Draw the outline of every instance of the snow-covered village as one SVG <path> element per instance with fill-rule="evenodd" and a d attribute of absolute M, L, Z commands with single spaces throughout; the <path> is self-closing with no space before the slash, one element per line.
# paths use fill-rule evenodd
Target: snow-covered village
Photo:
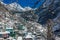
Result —
<path fill-rule="evenodd" d="M 60 40 L 60 0 L 0 0 L 0 40 Z"/>

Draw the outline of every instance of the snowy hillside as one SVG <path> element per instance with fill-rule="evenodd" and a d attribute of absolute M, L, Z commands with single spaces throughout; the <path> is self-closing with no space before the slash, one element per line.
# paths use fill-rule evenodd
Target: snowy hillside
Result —
<path fill-rule="evenodd" d="M 22 6 L 15 2 L 14 3 L 8 4 L 7 7 L 9 10 L 13 10 L 20 11 L 24 11 L 35 10 L 30 7 L 27 7 L 23 8 Z"/>
<path fill-rule="evenodd" d="M 6 4 L 2 2 L 0 3 L 5 6 L 8 10 L 20 11 L 25 11 L 34 10 L 36 9 L 32 9 L 32 8 L 28 6 L 29 7 L 24 7 L 24 8 L 19 4 L 15 2 L 10 4 Z"/>
<path fill-rule="evenodd" d="M 35 10 L 30 7 L 29 6 L 24 8 L 19 4 L 15 2 L 10 4 L 6 4 L 2 2 L 0 3 L 6 6 L 7 9 L 8 7 L 8 10 L 15 10 L 20 11 L 24 11 Z M 56 24 L 53 29 L 53 31 L 56 30 L 60 29 L 59 25 L 60 26 L 59 20 L 58 22 L 60 15 L 59 13 L 58 16 L 54 19 L 53 19 Z"/>
<path fill-rule="evenodd" d="M 42 13 L 40 13 L 41 11 L 40 12 L 38 12 L 38 15 L 37 14 L 35 14 L 33 12 L 31 13 L 31 11 L 28 10 L 36 10 L 28 6 L 28 7 L 25 7 L 24 8 L 21 5 L 15 2 L 10 4 L 5 4 L 5 3 L 1 2 L 2 5 L 4 5 L 4 7 L 1 6 L 0 10 L 2 10 L 3 13 L 0 12 L 0 17 L 2 17 L 0 19 L 3 19 L 1 20 L 0 25 L 2 23 L 2 25 L 3 25 L 4 22 L 4 26 L 6 24 L 8 27 L 12 26 L 11 27 L 14 27 L 14 29 L 17 28 L 17 31 L 19 29 L 21 23 L 22 24 L 27 27 L 27 32 L 32 32 L 32 33 L 37 35 L 37 37 L 40 37 L 42 35 L 46 36 L 47 34 L 46 33 L 47 33 L 47 26 L 45 24 L 48 24 L 46 23 L 44 24 L 44 26 L 40 24 L 42 24 L 37 22 L 39 20 L 40 22 L 46 22 L 45 20 L 48 20 L 48 19 L 53 19 L 53 22 L 54 22 L 54 26 L 53 26 L 53 32 L 57 32 L 58 35 L 58 32 L 60 33 L 60 13 L 57 14 L 57 12 L 58 10 L 54 8 L 55 6 L 53 6 L 54 9 L 57 10 L 57 11 L 52 11 L 52 13 L 50 13 L 51 11 L 49 11 L 49 9 L 48 9 L 44 11 L 44 9 L 43 10 L 41 9 L 42 10 Z M 2 9 L 4 9 L 4 7 L 7 9 L 8 9 L 8 13 L 6 13 L 6 11 Z M 24 13 L 22 13 L 20 14 L 20 13 L 17 13 L 15 11 L 24 12 Z M 13 10 L 15 13 L 12 12 Z M 55 31 L 58 30 L 58 31 Z M 24 31 L 21 31 L 24 32 Z M 52 9 L 52 7 L 51 8 Z M 43 14 L 43 13 L 45 13 Z M 57 16 L 57 15 L 59 15 Z M 39 18 L 41 18 L 39 19 Z M 17 25 L 19 25 L 17 26 Z M 44 37 L 42 36 L 42 37 Z M 57 7 L 56 8 L 57 8 Z M 3 11 L 4 11 L 4 12 Z M 27 12 L 26 11 L 27 11 Z M 48 12 L 47 11 L 48 11 Z M 11 12 L 11 13 L 10 12 Z M 26 13 L 25 12 L 26 12 Z M 37 13 L 37 12 L 36 12 Z M 40 13 L 40 14 L 39 13 Z M 49 13 L 49 14 L 48 13 Z M 57 15 L 56 14 L 57 14 Z M 39 16 L 38 16 L 39 15 Z M 56 15 L 56 16 L 55 15 Z M 55 17 L 54 16 L 55 16 Z M 54 17 L 54 18 L 53 17 Z M 44 21 L 43 20 L 44 20 Z M 3 27 L 3 26 L 2 26 Z M 15 26 L 16 26 L 16 27 Z M 18 28 L 17 27 L 18 27 Z M 19 30 L 20 31 L 20 30 Z M 50 31 L 49 31 L 50 32 Z M 40 36 L 39 35 L 40 35 Z M 43 39 L 43 38 L 42 39 Z"/>

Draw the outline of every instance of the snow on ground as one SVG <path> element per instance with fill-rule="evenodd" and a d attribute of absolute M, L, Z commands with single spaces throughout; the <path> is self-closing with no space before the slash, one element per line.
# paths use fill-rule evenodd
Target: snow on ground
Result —
<path fill-rule="evenodd" d="M 56 40 L 60 40 L 60 37 L 56 36 L 55 39 Z"/>
<path fill-rule="evenodd" d="M 11 10 L 23 11 L 35 10 L 36 9 L 33 9 L 30 7 L 29 6 L 24 8 L 19 4 L 15 2 L 14 3 L 8 4 L 7 7 L 10 11 Z"/>

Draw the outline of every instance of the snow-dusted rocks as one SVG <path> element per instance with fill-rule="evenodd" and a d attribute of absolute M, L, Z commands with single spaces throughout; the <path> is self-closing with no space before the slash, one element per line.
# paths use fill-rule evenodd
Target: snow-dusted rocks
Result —
<path fill-rule="evenodd" d="M 8 4 L 7 7 L 9 10 L 13 10 L 22 11 L 23 9 L 18 3 L 14 2 L 15 3 Z"/>
<path fill-rule="evenodd" d="M 24 8 L 19 4 L 15 2 L 7 5 L 8 10 L 20 11 L 24 11 L 35 10 L 33 9 L 32 8 L 28 6 L 29 7 L 24 7 Z"/>
<path fill-rule="evenodd" d="M 55 24 L 53 28 L 53 31 L 59 30 L 60 28 L 60 12 L 57 17 L 54 19 L 53 20 Z"/>

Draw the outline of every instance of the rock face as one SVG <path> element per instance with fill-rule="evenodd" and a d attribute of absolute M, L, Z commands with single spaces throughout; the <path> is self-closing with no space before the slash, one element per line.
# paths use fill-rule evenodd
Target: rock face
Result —
<path fill-rule="evenodd" d="M 0 3 L 0 11 L 5 12 L 7 12 L 6 8 L 4 7 L 5 6 Z"/>
<path fill-rule="evenodd" d="M 54 19 L 53 19 L 55 23 L 54 31 L 55 30 L 59 30 L 60 28 L 60 12 L 57 17 Z"/>
<path fill-rule="evenodd" d="M 4 29 L 4 24 L 6 24 L 8 20 L 7 16 L 8 17 L 11 17 L 8 15 L 10 15 L 8 10 L 3 6 L 5 5 L 0 4 L 0 26 L 1 24 L 0 28 L 3 28 L 2 30 L 0 31 L 5 31 L 3 29 Z M 6 19 L 7 17 L 7 21 Z"/>
<path fill-rule="evenodd" d="M 54 33 L 58 36 L 60 36 L 60 12 L 57 17 L 53 20 L 55 24 L 53 28 Z"/>
<path fill-rule="evenodd" d="M 43 8 L 42 7 L 38 13 L 39 15 L 38 23 L 44 24 L 44 22 L 45 24 L 48 19 L 52 19 L 56 18 L 59 13 L 60 7 L 59 1 L 60 2 L 59 0 L 53 0 L 55 1 L 51 0 L 49 1 L 45 2 L 45 6 L 47 7 L 42 6 Z M 47 5 L 48 2 L 51 3 Z"/>

